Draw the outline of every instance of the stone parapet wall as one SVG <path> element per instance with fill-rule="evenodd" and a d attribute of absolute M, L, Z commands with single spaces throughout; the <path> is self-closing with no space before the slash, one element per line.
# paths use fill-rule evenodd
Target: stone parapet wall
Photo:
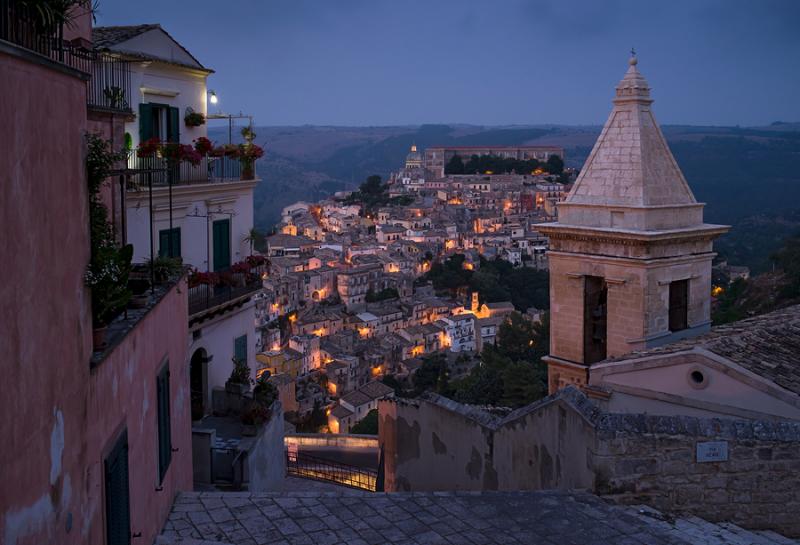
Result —
<path fill-rule="evenodd" d="M 649 505 L 664 511 L 695 515 L 713 521 L 729 521 L 748 528 L 776 530 L 789 536 L 800 536 L 800 423 L 713 419 L 679 416 L 656 416 L 602 413 L 580 390 L 570 387 L 502 417 L 431 394 L 419 400 L 385 400 L 380 403 L 380 444 L 384 450 L 386 491 L 498 490 L 586 489 L 621 503 Z M 701 451 L 714 445 L 727 451 L 715 461 L 698 461 L 698 444 Z"/>
<path fill-rule="evenodd" d="M 595 492 L 623 503 L 646 504 L 663 510 L 689 513 L 713 521 L 729 521 L 753 529 L 778 529 L 787 535 L 800 536 L 800 490 L 800 424 L 768 422 L 632 415 L 603 415 L 598 417 L 596 443 L 591 462 L 595 476 Z M 698 445 L 710 442 L 723 442 L 727 449 L 727 460 L 715 462 L 698 462 Z"/>

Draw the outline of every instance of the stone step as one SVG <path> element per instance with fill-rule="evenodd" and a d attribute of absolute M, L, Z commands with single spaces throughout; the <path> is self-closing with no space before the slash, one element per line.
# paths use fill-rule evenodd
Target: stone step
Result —
<path fill-rule="evenodd" d="M 191 538 L 171 537 L 160 535 L 156 537 L 154 545 L 232 545 L 227 542 L 215 541 Z"/>
<path fill-rule="evenodd" d="M 781 545 L 800 545 L 800 541 L 791 539 L 781 535 L 771 530 L 758 530 L 753 532 L 754 534 L 765 537 L 772 540 L 775 543 Z"/>

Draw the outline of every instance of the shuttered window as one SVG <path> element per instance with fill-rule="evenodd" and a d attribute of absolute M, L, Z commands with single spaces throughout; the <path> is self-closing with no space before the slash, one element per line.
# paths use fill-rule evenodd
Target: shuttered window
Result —
<path fill-rule="evenodd" d="M 128 468 L 128 452 L 127 433 L 124 432 L 104 462 L 104 483 L 105 493 L 107 545 L 130 545 L 130 524 Z"/>
<path fill-rule="evenodd" d="M 235 338 L 234 343 L 234 358 L 238 361 L 242 362 L 247 363 L 247 335 L 245 335 Z"/>
<path fill-rule="evenodd" d="M 181 256 L 181 231 L 179 227 L 174 227 L 176 228 L 161 230 L 159 232 L 159 257 L 170 257 L 172 258 Z"/>
<path fill-rule="evenodd" d="M 170 406 L 169 366 L 167 363 L 158 375 L 156 388 L 157 398 L 157 414 L 158 452 L 159 482 L 162 482 L 169 466 L 172 452 L 171 437 Z"/>
<path fill-rule="evenodd" d="M 215 272 L 229 267 L 231 263 L 230 234 L 230 220 L 226 219 L 213 221 L 212 228 L 213 262 Z"/>

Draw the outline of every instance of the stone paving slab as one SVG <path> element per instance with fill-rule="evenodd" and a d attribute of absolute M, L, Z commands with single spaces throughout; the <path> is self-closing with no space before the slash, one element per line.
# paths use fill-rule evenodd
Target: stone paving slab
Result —
<path fill-rule="evenodd" d="M 776 535 L 772 540 L 768 535 L 752 533 L 730 524 L 718 525 L 693 517 L 674 520 L 650 508 L 617 506 L 589 493 L 553 491 L 519 492 L 373 493 L 354 491 L 325 491 L 314 490 L 265 494 L 210 492 L 181 493 L 176 499 L 167 522 L 156 543 L 160 545 L 219 544 L 242 545 L 471 545 L 608 545 L 675 545 L 702 544 L 706 545 L 777 544 L 798 543 Z"/>

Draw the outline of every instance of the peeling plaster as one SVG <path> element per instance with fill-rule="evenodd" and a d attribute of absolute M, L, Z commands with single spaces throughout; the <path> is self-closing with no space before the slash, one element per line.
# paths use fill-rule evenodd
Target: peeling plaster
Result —
<path fill-rule="evenodd" d="M 63 413 L 59 410 L 54 410 L 55 422 L 51 433 L 50 444 L 50 456 L 51 460 L 50 475 L 50 484 L 55 485 L 61 473 L 62 467 L 62 458 L 65 440 L 64 435 L 64 424 Z"/>
<path fill-rule="evenodd" d="M 16 545 L 18 539 L 31 534 L 40 533 L 43 528 L 51 528 L 47 523 L 54 514 L 54 510 L 49 493 L 46 493 L 29 506 L 16 510 L 6 512 L 5 517 L 5 529 L 3 543 L 6 545 Z M 48 538 L 51 537 L 48 531 Z"/>

